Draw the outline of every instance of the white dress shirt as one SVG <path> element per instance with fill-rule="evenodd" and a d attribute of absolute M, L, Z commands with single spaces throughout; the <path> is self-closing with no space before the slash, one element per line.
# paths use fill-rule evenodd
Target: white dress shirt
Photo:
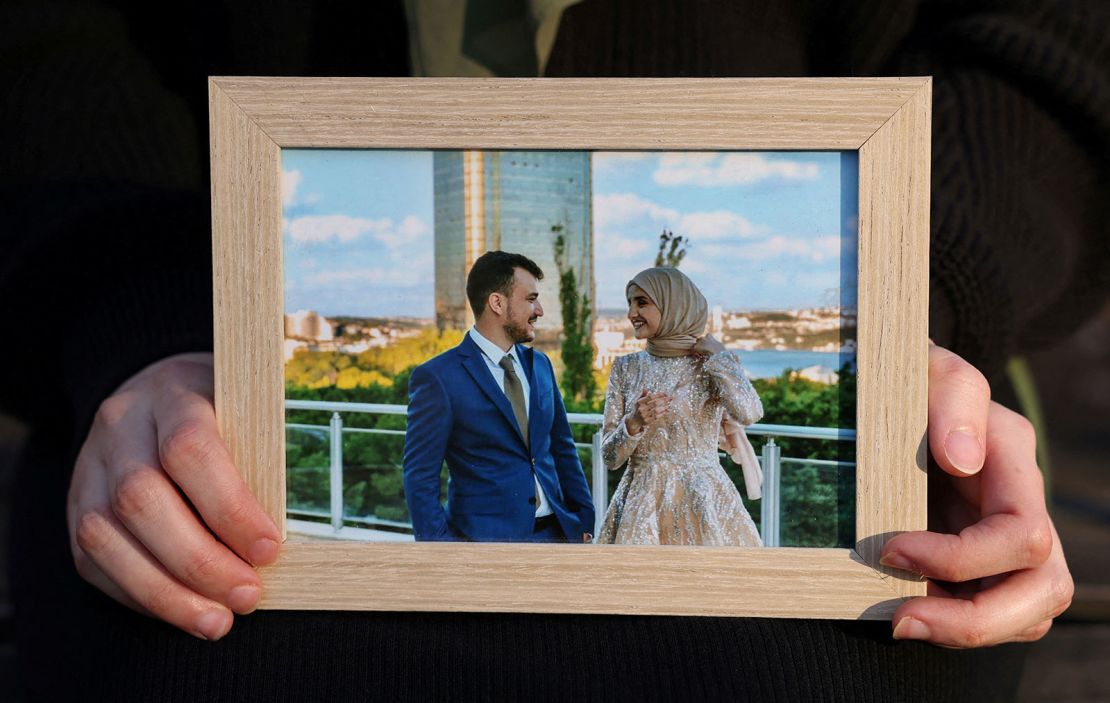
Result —
<path fill-rule="evenodd" d="M 507 353 L 512 357 L 514 369 L 522 387 L 525 405 L 526 417 L 530 410 L 530 384 L 516 351 L 516 346 L 512 345 L 508 351 L 503 350 L 496 344 L 486 338 L 473 327 L 469 331 L 470 336 L 482 352 L 488 368 L 501 391 L 505 392 L 505 371 L 500 365 L 501 360 Z M 553 512 L 538 479 L 533 470 L 537 502 L 535 514 L 537 518 L 549 515 Z"/>

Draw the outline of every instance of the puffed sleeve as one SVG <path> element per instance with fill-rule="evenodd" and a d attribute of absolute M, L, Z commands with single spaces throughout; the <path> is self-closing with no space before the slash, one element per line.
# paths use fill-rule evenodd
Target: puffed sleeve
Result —
<path fill-rule="evenodd" d="M 629 435 L 625 421 L 631 416 L 631 402 L 626 412 L 624 394 L 622 386 L 626 367 L 626 357 L 620 357 L 614 361 L 609 378 L 604 409 L 604 416 L 602 448 L 603 461 L 609 470 L 616 470 L 624 464 L 635 449 L 644 433 L 642 429 L 638 435 Z"/>
<path fill-rule="evenodd" d="M 733 418 L 745 426 L 753 424 L 763 416 L 763 406 L 756 391 L 747 376 L 736 353 L 732 351 L 722 351 L 712 355 L 705 363 L 704 370 L 709 376 L 715 395 Z"/>

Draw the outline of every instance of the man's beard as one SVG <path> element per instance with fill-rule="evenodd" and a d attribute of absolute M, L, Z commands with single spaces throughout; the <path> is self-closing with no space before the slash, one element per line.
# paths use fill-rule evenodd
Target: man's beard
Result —
<path fill-rule="evenodd" d="M 526 343 L 531 342 L 534 338 L 534 331 L 530 329 L 527 325 L 520 325 L 512 321 L 508 321 L 503 328 L 510 338 L 515 343 Z M 537 318 L 531 318 L 529 322 L 534 323 Z M 512 314 L 511 307 L 508 312 L 511 319 Z"/>

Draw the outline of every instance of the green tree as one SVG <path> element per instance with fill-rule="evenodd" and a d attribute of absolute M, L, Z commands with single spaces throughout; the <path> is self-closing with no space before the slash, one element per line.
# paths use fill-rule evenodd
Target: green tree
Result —
<path fill-rule="evenodd" d="M 660 236 L 658 249 L 654 266 L 659 267 L 667 266 L 677 268 L 685 256 L 690 243 L 689 237 L 675 236 L 672 231 L 664 230 Z"/>
<path fill-rule="evenodd" d="M 561 382 L 564 398 L 591 402 L 598 390 L 592 367 L 595 353 L 590 336 L 592 325 L 589 295 L 579 296 L 576 273 L 573 267 L 567 263 L 565 238 L 562 225 L 554 225 L 550 228 L 554 235 L 554 255 L 559 274 L 559 294 L 563 325 L 563 336 L 561 348 L 561 357 L 564 367 Z"/>
<path fill-rule="evenodd" d="M 849 466 L 834 467 L 805 461 L 812 460 L 855 462 L 855 442 L 827 441 L 797 438 L 775 438 L 784 460 L 780 489 L 783 520 L 781 531 L 782 544 L 786 546 L 849 547 L 855 542 L 855 471 Z M 851 365 L 843 364 L 838 373 L 838 383 L 829 385 L 808 381 L 789 368 L 776 378 L 753 380 L 766 411 L 762 423 L 851 429 L 855 427 L 856 373 Z M 726 458 L 723 463 L 727 473 L 741 486 L 741 469 Z M 758 524 L 760 504 L 745 502 Z M 757 453 L 764 442 L 753 437 Z"/>
<path fill-rule="evenodd" d="M 286 399 L 352 403 L 407 404 L 409 379 L 413 368 L 435 355 L 458 344 L 462 337 L 462 331 L 427 328 L 415 336 L 404 338 L 387 347 L 372 349 L 357 355 L 331 351 L 299 351 L 286 365 Z M 406 521 L 408 514 L 403 494 L 402 473 L 403 435 L 384 433 L 368 434 L 356 430 L 375 429 L 396 432 L 405 430 L 405 415 L 357 413 L 343 413 L 344 427 L 356 431 L 343 433 L 345 515 L 349 518 L 373 516 L 384 519 Z M 326 511 L 330 508 L 329 481 L 330 451 L 328 429 L 332 412 L 317 410 L 287 410 L 287 425 L 313 425 L 314 429 L 288 428 L 286 449 L 288 506 L 292 509 Z"/>
<path fill-rule="evenodd" d="M 416 336 L 400 339 L 385 347 L 372 348 L 358 355 L 356 361 L 360 368 L 377 370 L 389 376 L 393 376 L 418 365 L 440 353 L 456 346 L 461 342 L 465 332 L 461 330 L 447 329 L 440 332 L 434 327 L 429 327 L 422 330 Z"/>

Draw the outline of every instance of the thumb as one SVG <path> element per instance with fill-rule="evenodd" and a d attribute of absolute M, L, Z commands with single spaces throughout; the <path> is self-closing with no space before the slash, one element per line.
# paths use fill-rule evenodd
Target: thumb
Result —
<path fill-rule="evenodd" d="M 928 432 L 931 452 L 939 467 L 953 476 L 965 476 L 976 473 L 983 467 L 985 456 L 985 441 L 991 396 L 989 384 L 980 371 L 953 352 L 932 344 L 929 348 L 928 375 Z"/>
<path fill-rule="evenodd" d="M 642 398 L 647 397 L 649 393 L 647 389 L 643 388 L 639 397 Z"/>

